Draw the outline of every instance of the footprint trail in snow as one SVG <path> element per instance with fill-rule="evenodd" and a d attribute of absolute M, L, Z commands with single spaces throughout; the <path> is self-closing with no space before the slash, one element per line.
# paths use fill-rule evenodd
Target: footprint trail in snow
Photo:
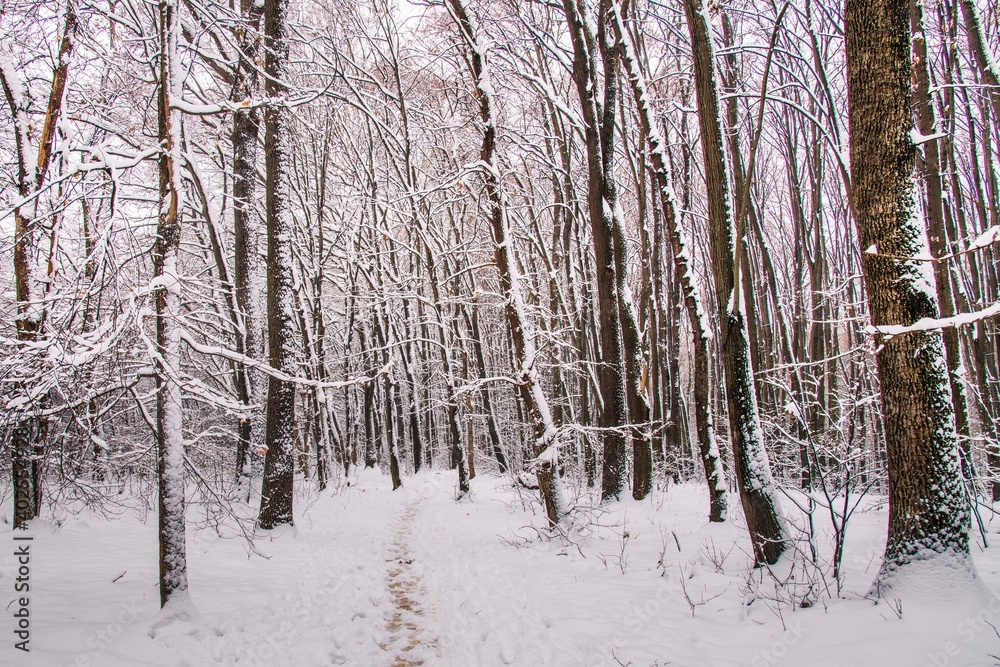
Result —
<path fill-rule="evenodd" d="M 400 518 L 400 522 L 386 562 L 388 587 L 394 609 L 386 627 L 391 639 L 380 646 L 383 650 L 396 652 L 392 667 L 413 667 L 426 664 L 430 655 L 441 656 L 435 639 L 426 637 L 420 621 L 425 615 L 425 610 L 419 601 L 422 591 L 420 577 L 412 569 L 413 558 L 410 552 L 409 543 L 420 499 L 407 505 Z"/>

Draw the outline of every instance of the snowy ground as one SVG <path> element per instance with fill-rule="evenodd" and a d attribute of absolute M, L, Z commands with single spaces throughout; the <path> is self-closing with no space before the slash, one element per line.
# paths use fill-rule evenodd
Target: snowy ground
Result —
<path fill-rule="evenodd" d="M 0 588 L 6 609 L 0 665 L 33 666 L 247 665 L 302 667 L 329 665 L 386 666 L 433 665 L 452 666 L 745 665 L 932 666 L 1000 664 L 1000 600 L 986 597 L 952 600 L 947 585 L 929 586 L 928 595 L 876 603 L 863 598 L 878 567 L 887 522 L 884 507 L 875 506 L 856 515 L 849 527 L 844 592 L 803 609 L 787 601 L 808 588 L 808 573 L 799 569 L 795 584 L 777 590 L 769 577 L 751 573 L 746 535 L 738 514 L 721 526 L 706 523 L 707 493 L 702 486 L 678 486 L 641 503 L 626 501 L 590 513 L 571 540 L 540 540 L 534 526 L 544 525 L 536 502 L 503 479 L 482 475 L 473 480 L 473 499 L 455 503 L 453 473 L 433 472 L 406 479 L 404 488 L 392 493 L 388 478 L 370 470 L 352 485 L 299 504 L 296 526 L 259 537 L 249 558 L 242 538 L 221 538 L 212 530 L 189 531 L 188 547 L 191 593 L 201 618 L 157 628 L 155 515 L 145 525 L 130 517 L 110 521 L 87 515 L 37 521 L 31 525 L 31 653 L 13 649 L 15 565 L 9 524 L 4 526 L 5 557 L 0 558 Z M 1000 590 L 1000 546 L 983 550 L 977 543 L 974 560 L 989 590 Z M 1000 545 L 1000 518 L 987 524 L 988 536 Z M 822 555 L 829 551 L 829 537 L 822 528 L 817 536 Z"/>

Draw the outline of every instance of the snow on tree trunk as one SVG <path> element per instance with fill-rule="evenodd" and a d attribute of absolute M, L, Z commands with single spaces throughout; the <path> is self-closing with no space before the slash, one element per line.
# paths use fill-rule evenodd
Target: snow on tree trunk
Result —
<path fill-rule="evenodd" d="M 270 365 L 289 376 L 296 376 L 296 328 L 293 310 L 295 298 L 293 279 L 293 229 L 290 192 L 290 179 L 293 168 L 291 150 L 291 111 L 283 97 L 287 91 L 286 85 L 289 51 L 287 18 L 288 0 L 267 0 L 264 5 L 265 93 L 269 101 L 265 114 L 265 159 L 266 183 L 268 355 Z M 295 384 L 272 376 L 268 380 L 265 444 L 266 448 L 259 525 L 265 529 L 293 523 L 294 456 L 295 444 Z"/>
<path fill-rule="evenodd" d="M 476 81 L 483 131 L 483 138 L 480 156 L 490 210 L 491 229 L 496 246 L 494 256 L 502 292 L 506 302 L 506 312 L 514 349 L 519 392 L 532 420 L 535 438 L 533 462 L 544 507 L 550 524 L 555 525 L 565 513 L 558 473 L 558 432 L 552 418 L 547 398 L 542 388 L 535 364 L 536 352 L 533 332 L 524 304 L 519 270 L 506 212 L 496 154 L 496 124 L 494 92 L 488 68 L 486 48 L 460 0 L 449 0 L 450 6 L 463 37 L 470 50 L 470 70 Z"/>
<path fill-rule="evenodd" d="M 14 236 L 13 259 L 16 314 L 15 328 L 18 341 L 23 344 L 36 342 L 43 335 L 46 306 L 43 299 L 45 278 L 35 278 L 37 265 L 41 263 L 39 240 L 36 236 L 37 196 L 41 191 L 50 163 L 58 124 L 60 119 L 69 65 L 78 26 L 75 4 L 67 1 L 64 26 L 37 151 L 33 151 L 32 137 L 35 133 L 29 114 L 31 99 L 28 83 L 5 53 L 0 56 L 0 80 L 11 116 L 17 160 L 17 189 L 20 200 L 14 207 Z M 14 525 L 20 528 L 40 512 L 41 493 L 40 463 L 32 453 L 43 453 L 44 426 L 41 418 L 27 415 L 16 421 L 11 434 L 11 449 Z M 18 390 L 28 393 L 29 388 L 21 386 Z"/>
<path fill-rule="evenodd" d="M 692 333 L 694 364 L 694 390 L 697 436 L 710 496 L 710 521 L 720 522 L 725 520 L 727 509 L 726 483 L 716 439 L 710 403 L 708 355 L 708 341 L 711 335 L 700 298 L 697 279 L 692 268 L 685 238 L 676 213 L 676 198 L 672 188 L 669 164 L 664 151 L 665 145 L 657 126 L 646 88 L 645 77 L 623 24 L 618 5 L 616 1 L 611 8 L 614 30 L 622 52 L 622 62 L 630 82 L 638 113 L 639 120 L 647 140 L 655 187 L 658 187 L 663 219 L 666 223 L 673 254 L 675 277 L 682 290 L 684 303 Z"/>
<path fill-rule="evenodd" d="M 940 155 L 938 139 L 931 139 L 923 144 L 923 156 L 917 163 L 924 182 L 927 240 L 932 256 L 939 258 L 950 253 L 944 215 L 943 186 L 940 171 Z M 932 136 L 936 131 L 935 111 L 930 91 L 930 76 L 926 41 L 923 30 L 923 13 L 922 0 L 910 0 L 911 45 L 913 58 L 913 78 L 917 129 L 922 136 Z M 971 447 L 967 441 L 970 434 L 968 404 L 961 368 L 962 363 L 958 327 L 948 327 L 942 331 L 952 402 L 955 413 L 956 434 L 961 439 L 960 446 L 964 478 L 972 479 Z M 947 261 L 938 261 L 933 264 L 940 318 L 954 317 L 957 313 L 951 286 L 950 265 Z"/>
<path fill-rule="evenodd" d="M 605 163 L 602 154 L 602 133 L 615 130 L 602 125 L 604 115 L 598 97 L 596 64 L 597 46 L 593 29 L 581 6 L 574 0 L 562 0 L 573 48 L 573 78 L 580 101 L 584 126 L 588 178 L 587 185 L 587 205 L 590 220 L 596 266 L 597 310 L 600 320 L 599 342 L 602 362 L 599 367 L 598 384 L 602 405 L 599 422 L 603 444 L 602 495 L 603 500 L 620 497 L 628 468 L 625 447 L 629 419 L 624 345 L 620 321 L 618 283 L 614 251 L 614 226 L 613 211 L 606 201 Z"/>
<path fill-rule="evenodd" d="M 234 110 L 231 137 L 233 152 L 234 288 L 241 329 L 235 333 L 241 338 L 244 354 L 253 359 L 263 359 L 263 322 L 260 311 L 262 292 L 260 281 L 259 240 L 260 234 L 256 196 L 256 166 L 260 119 L 258 110 L 252 106 Z M 263 6 L 249 0 L 242 0 L 241 13 L 245 22 L 238 27 L 240 43 L 240 57 L 235 71 L 231 99 L 236 104 L 251 100 L 258 91 L 257 70 L 254 61 L 258 51 L 260 22 Z M 240 419 L 237 448 L 236 475 L 239 483 L 247 485 L 251 452 L 261 449 L 264 443 L 265 420 L 259 410 Z M 241 366 L 238 370 L 237 390 L 241 401 L 247 404 L 265 404 L 266 398 L 264 375 Z"/>
<path fill-rule="evenodd" d="M 619 90 L 619 50 L 613 29 L 608 26 L 612 10 L 612 0 L 601 0 L 599 7 L 598 35 L 599 49 L 604 68 L 604 103 L 601 118 L 601 141 L 602 185 L 604 205 L 611 215 L 612 251 L 618 300 L 618 318 L 622 334 L 626 397 L 633 457 L 632 496 L 637 500 L 647 497 L 652 487 L 652 445 L 649 431 L 650 411 L 649 403 L 642 386 L 644 360 L 642 335 L 639 329 L 637 310 L 628 281 L 628 242 L 622 213 L 618 203 L 618 188 L 614 165 L 616 161 L 617 114 Z"/>
<path fill-rule="evenodd" d="M 185 534 L 184 458 L 182 390 L 178 380 L 181 330 L 181 287 L 178 270 L 183 199 L 183 186 L 180 175 L 181 159 L 181 113 L 170 105 L 181 93 L 181 73 L 177 49 L 180 26 L 179 7 L 175 0 L 161 0 L 159 7 L 159 35 L 160 43 L 159 138 L 161 145 L 159 160 L 160 207 L 154 255 L 153 291 L 156 314 L 157 445 L 159 549 L 159 582 L 161 607 L 188 599 Z"/>
<path fill-rule="evenodd" d="M 685 10 L 693 50 L 695 81 L 708 202 L 710 253 L 718 305 L 726 395 L 737 483 L 757 563 L 775 563 L 785 549 L 785 539 L 758 411 L 747 324 L 741 301 L 747 290 L 738 289 L 737 281 L 742 279 L 735 269 L 735 235 L 729 190 L 730 176 L 724 150 L 715 58 L 708 18 L 701 0 L 685 0 Z"/>
<path fill-rule="evenodd" d="M 913 176 L 916 150 L 911 135 L 913 128 L 910 93 L 911 64 L 908 0 L 848 0 L 845 12 L 845 36 L 847 53 L 852 201 L 860 248 L 872 249 L 861 255 L 872 325 L 908 325 L 937 313 L 933 274 L 920 262 L 905 259 L 925 252 L 926 240 L 915 206 Z M 889 524 L 885 556 L 873 590 L 880 593 L 899 584 L 916 561 L 928 561 L 975 578 L 969 551 L 970 511 L 964 492 L 941 332 L 913 331 L 890 337 L 876 332 L 876 356 L 881 388 L 889 480 Z"/>

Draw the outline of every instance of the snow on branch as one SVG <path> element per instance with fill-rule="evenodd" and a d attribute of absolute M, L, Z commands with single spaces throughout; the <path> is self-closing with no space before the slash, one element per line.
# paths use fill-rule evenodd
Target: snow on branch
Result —
<path fill-rule="evenodd" d="M 1000 302 L 999 302 L 981 310 L 945 318 L 923 318 L 910 325 L 887 325 L 877 326 L 871 325 L 866 328 L 866 333 L 873 335 L 878 334 L 888 338 L 910 332 L 927 331 L 936 331 L 946 328 L 964 326 L 1000 315 Z"/>
<path fill-rule="evenodd" d="M 308 90 L 301 90 L 283 97 L 273 97 L 256 100 L 246 99 L 236 102 L 225 100 L 211 104 L 201 104 L 185 100 L 179 97 L 172 97 L 170 107 L 189 115 L 212 115 L 227 112 L 268 107 L 276 107 L 293 108 L 311 103 L 331 90 L 332 82 L 325 87 Z"/>
<path fill-rule="evenodd" d="M 186 331 L 181 331 L 180 338 L 197 353 L 213 356 L 218 356 L 264 373 L 281 381 L 294 383 L 303 386 L 325 389 L 337 389 L 362 384 L 366 384 L 392 371 L 392 364 L 391 360 L 376 373 L 370 376 L 356 376 L 343 381 L 320 381 L 298 376 L 289 375 L 263 362 L 251 358 L 232 350 L 216 346 L 203 345 L 194 340 Z"/>
<path fill-rule="evenodd" d="M 230 111 L 245 110 L 263 107 L 267 105 L 267 101 L 259 101 L 253 102 L 249 99 L 238 102 L 224 101 L 214 104 L 201 104 L 195 103 L 176 97 L 171 100 L 171 108 L 179 110 L 183 113 L 191 115 L 211 115 Z"/>
<path fill-rule="evenodd" d="M 910 138 L 913 144 L 917 146 L 946 137 L 949 135 L 944 132 L 939 132 L 929 135 L 923 135 L 915 128 L 910 131 Z"/>
<path fill-rule="evenodd" d="M 1000 241 L 1000 225 L 994 225 L 980 234 L 965 248 L 949 254 L 933 257 L 927 254 L 920 254 L 912 256 L 902 256 L 882 253 L 878 251 L 877 245 L 873 244 L 864 250 L 864 254 L 868 254 L 903 261 L 928 262 L 940 262 L 956 258 L 962 255 L 971 253 L 990 246 Z"/>

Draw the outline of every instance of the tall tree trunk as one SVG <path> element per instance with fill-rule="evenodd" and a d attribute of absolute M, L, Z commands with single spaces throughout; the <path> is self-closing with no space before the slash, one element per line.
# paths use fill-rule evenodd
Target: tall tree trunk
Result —
<path fill-rule="evenodd" d="M 614 222 L 612 208 L 606 205 L 606 173 L 602 149 L 602 135 L 606 132 L 613 134 L 615 128 L 605 128 L 602 123 L 604 115 L 598 97 L 597 64 L 598 47 L 586 13 L 586 3 L 575 0 L 562 0 L 573 47 L 573 75 L 583 114 L 588 173 L 587 199 L 596 265 L 597 309 L 600 320 L 600 347 L 601 361 L 598 377 L 602 406 L 599 422 L 603 444 L 602 499 L 619 498 L 624 484 L 627 467 L 625 447 L 629 418 L 627 400 L 627 382 L 619 306 L 618 279 L 614 254 Z"/>
<path fill-rule="evenodd" d="M 260 120 L 258 110 L 252 106 L 239 107 L 234 111 L 231 138 L 233 153 L 234 290 L 242 328 L 237 335 L 242 337 L 244 354 L 252 359 L 263 359 L 263 323 L 260 311 L 261 295 L 259 256 L 259 215 L 256 202 L 256 162 Z M 263 6 L 251 0 L 241 0 L 242 23 L 237 28 L 240 55 L 234 74 L 231 100 L 236 103 L 252 99 L 258 91 L 257 58 L 260 22 Z M 241 483 L 248 484 L 250 452 L 261 448 L 264 442 L 264 423 L 262 410 L 254 410 L 250 415 L 240 419 L 236 457 L 236 477 Z M 264 390 L 265 377 L 241 365 L 237 385 L 240 400 L 246 404 L 264 404 L 266 397 Z"/>
<path fill-rule="evenodd" d="M 737 214 L 741 213 L 750 224 L 751 230 L 757 222 L 757 209 L 750 194 L 752 174 L 747 174 L 743 159 L 744 152 L 740 139 L 741 126 L 737 93 L 739 70 L 732 23 L 728 12 L 721 10 L 720 14 L 725 52 L 722 58 L 724 65 L 719 73 L 725 101 L 725 117 L 724 132 L 731 162 L 731 175 Z M 738 268 L 741 272 L 747 295 L 742 304 L 747 322 L 750 356 L 753 369 L 757 372 L 765 367 L 760 357 L 767 352 L 761 345 L 759 319 L 755 299 L 749 296 L 755 293 L 750 261 L 743 261 Z M 750 245 L 749 234 L 737 236 L 735 242 L 741 246 L 735 251 L 747 257 Z M 762 402 L 762 391 L 760 385 L 755 383 L 758 405 Z M 739 210 L 745 204 L 746 211 Z"/>
<path fill-rule="evenodd" d="M 181 96 L 181 72 L 177 71 L 178 61 L 177 52 L 180 17 L 176 0 L 161 0 L 159 7 L 159 60 L 158 135 L 162 148 L 159 158 L 160 211 L 153 256 L 154 266 L 156 325 L 157 443 L 159 566 L 159 587 L 161 608 L 172 602 L 180 602 L 188 598 L 185 534 L 184 452 L 182 393 L 178 378 L 180 360 L 181 308 L 179 270 L 179 260 L 183 190 L 181 178 L 181 114 L 171 106 L 172 100 Z"/>
<path fill-rule="evenodd" d="M 777 506 L 776 493 L 760 424 L 747 327 L 742 300 L 747 292 L 736 283 L 743 278 L 736 272 L 735 259 L 736 243 L 729 188 L 729 172 L 724 150 L 714 52 L 707 14 L 700 0 L 685 0 L 685 10 L 691 38 L 708 202 L 710 250 L 721 332 L 721 352 L 737 483 L 757 563 L 775 563 L 785 549 L 785 538 Z"/>
<path fill-rule="evenodd" d="M 628 281 L 628 241 L 618 200 L 618 188 L 614 165 L 615 161 L 617 129 L 616 113 L 619 95 L 619 53 L 613 29 L 608 25 L 612 10 L 612 0 L 601 0 L 599 7 L 598 28 L 598 44 L 604 71 L 604 101 L 600 123 L 603 207 L 611 214 L 612 247 L 618 304 L 618 317 L 622 335 L 625 376 L 626 400 L 629 419 L 633 458 L 632 493 L 634 499 L 646 498 L 652 487 L 652 448 L 649 433 L 650 407 L 642 385 L 644 360 L 643 349 L 643 338 L 639 329 L 639 320 L 636 307 Z"/>
<path fill-rule="evenodd" d="M 696 426 L 700 451 L 710 495 L 710 521 L 720 522 L 725 520 L 727 508 L 726 483 L 716 441 L 709 397 L 708 342 L 711 338 L 683 232 L 677 219 L 676 206 L 665 146 L 657 127 L 646 89 L 645 78 L 626 33 L 616 1 L 612 8 L 612 17 L 616 34 L 623 53 L 622 61 L 630 82 L 643 131 L 647 138 L 654 181 L 658 191 L 662 217 L 665 222 L 672 249 L 675 279 L 680 286 L 684 297 L 684 304 L 692 332 Z"/>
<path fill-rule="evenodd" d="M 922 318 L 937 316 L 931 276 L 919 262 L 901 258 L 917 256 L 924 245 L 924 234 L 911 193 L 916 150 L 912 138 L 909 0 L 846 0 L 845 35 L 847 55 L 852 199 L 873 326 L 910 325 Z M 873 590 L 880 593 L 901 581 L 912 562 L 934 560 L 947 569 L 957 568 L 973 577 L 968 535 L 970 512 L 964 493 L 941 333 L 918 331 L 891 336 L 876 335 L 876 358 L 881 385 L 889 479 L 889 525 L 885 556 Z"/>
<path fill-rule="evenodd" d="M 291 307 L 295 297 L 293 277 L 294 259 L 292 249 L 293 232 L 289 181 L 293 166 L 290 153 L 291 111 L 281 98 L 285 95 L 289 49 L 287 20 L 288 0 L 264 0 L 265 95 L 273 102 L 265 110 L 265 142 L 267 254 L 267 293 L 268 353 L 270 366 L 290 376 L 296 375 L 296 330 Z M 268 529 L 293 522 L 295 426 L 295 384 L 269 375 L 268 386 L 265 443 L 266 449 L 261 504 L 258 521 L 261 528 Z"/>
<path fill-rule="evenodd" d="M 13 258 L 17 340 L 22 344 L 35 342 L 43 334 L 46 308 L 42 298 L 40 281 L 34 276 L 41 246 L 37 235 L 40 219 L 37 214 L 38 198 L 50 165 L 57 128 L 61 114 L 65 88 L 68 79 L 69 65 L 78 26 L 74 0 L 67 0 L 64 27 L 51 85 L 41 134 L 36 154 L 32 155 L 32 136 L 34 132 L 28 113 L 31 99 L 28 93 L 28 82 L 12 67 L 0 67 L 0 80 L 11 116 L 17 160 L 17 189 L 21 202 L 14 206 L 14 237 Z M 43 454 L 44 426 L 41 417 L 18 416 L 12 432 L 11 453 L 14 520 L 14 528 L 22 528 L 40 512 L 41 488 L 39 455 Z"/>
<path fill-rule="evenodd" d="M 923 154 L 916 161 L 924 185 L 927 238 L 932 257 L 939 258 L 949 253 L 949 242 L 944 219 L 943 186 L 940 170 L 940 155 L 938 139 L 929 139 L 923 143 Z M 917 130 L 924 136 L 931 136 L 937 131 L 934 107 L 930 91 L 930 75 L 926 42 L 923 26 L 923 0 L 910 0 L 910 26 L 912 34 L 913 90 Z M 961 368 L 962 364 L 958 328 L 949 326 L 942 333 L 952 401 L 954 407 L 956 433 L 959 439 L 963 468 L 963 476 L 968 480 L 972 479 L 971 447 L 968 440 L 970 433 L 967 397 Z M 939 314 L 943 319 L 957 314 L 952 291 L 949 260 L 940 260 L 933 263 Z"/>
<path fill-rule="evenodd" d="M 527 317 L 521 286 L 521 278 L 501 187 L 498 159 L 495 154 L 497 133 L 493 87 L 482 42 L 460 0 L 449 0 L 451 8 L 470 53 L 470 69 L 476 84 L 483 130 L 483 138 L 480 155 L 483 165 L 483 176 L 490 207 L 489 215 L 495 248 L 494 254 L 501 290 L 505 298 L 507 318 L 513 345 L 520 397 L 527 408 L 534 429 L 533 464 L 549 524 L 555 525 L 565 513 L 558 475 L 558 432 L 552 419 L 547 397 L 541 386 L 538 372 L 535 366 L 536 352 L 531 324 Z"/>

